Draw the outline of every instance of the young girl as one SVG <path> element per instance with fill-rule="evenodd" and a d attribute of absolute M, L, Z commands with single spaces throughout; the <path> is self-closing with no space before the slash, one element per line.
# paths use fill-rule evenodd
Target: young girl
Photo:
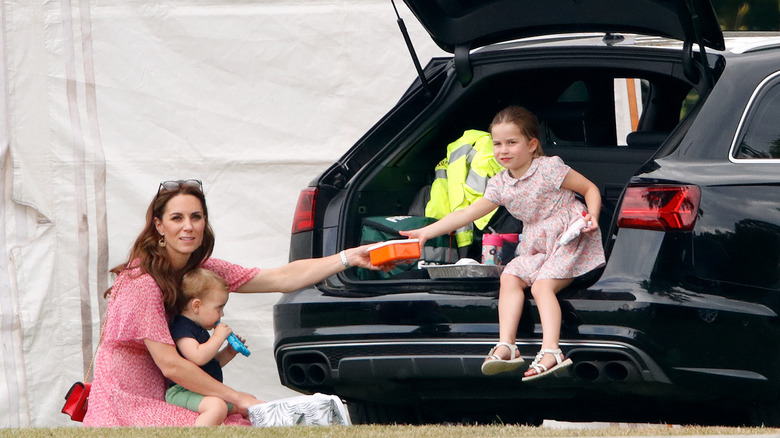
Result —
<path fill-rule="evenodd" d="M 428 239 L 451 232 L 474 221 L 502 205 L 515 217 L 523 221 L 523 236 L 516 257 L 507 264 L 500 278 L 499 305 L 499 343 L 491 349 L 482 366 L 482 374 L 489 375 L 515 370 L 525 364 L 516 347 L 516 334 L 525 298 L 524 290 L 529 287 L 540 314 L 543 336 L 541 349 L 524 375 L 523 381 L 536 379 L 573 364 L 571 359 L 565 359 L 558 345 L 562 316 L 556 294 L 571 283 L 575 278 L 605 264 L 598 221 L 601 205 L 599 189 L 582 175 L 564 164 L 560 157 L 544 157 L 539 140 L 539 125 L 535 116 L 525 108 L 513 106 L 500 111 L 494 118 L 490 126 L 496 159 L 505 169 L 490 179 L 484 196 L 464 209 L 453 212 L 436 222 L 423 228 L 402 232 L 403 236 L 420 239 L 422 245 Z M 579 237 L 564 245 L 559 242 L 561 234 L 573 223 L 584 216 L 586 225 Z M 585 197 L 585 206 L 575 198 L 575 192 Z"/>

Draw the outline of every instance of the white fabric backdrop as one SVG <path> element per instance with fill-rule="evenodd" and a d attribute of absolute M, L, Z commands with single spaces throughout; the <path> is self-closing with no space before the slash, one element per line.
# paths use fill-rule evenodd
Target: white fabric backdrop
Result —
<path fill-rule="evenodd" d="M 1 94 L 0 153 L 2 201 L 0 244 L 7 256 L 0 259 L 0 407 L 0 428 L 74 425 L 60 411 L 67 387 L 83 377 L 97 339 L 105 303 L 101 295 L 109 283 L 107 269 L 123 262 L 143 223 L 145 211 L 161 180 L 195 178 L 203 180 L 217 241 L 214 256 L 247 266 L 271 267 L 287 262 L 291 219 L 299 191 L 348 148 L 393 105 L 416 76 L 389 0 L 231 0 L 106 0 L 65 0 L 46 2 L 3 0 L 0 5 Z M 280 295 L 231 296 L 224 320 L 247 339 L 253 354 L 248 358 L 239 356 L 225 368 L 226 383 L 268 400 L 297 394 L 280 385 L 272 355 L 272 305 Z M 409 29 L 423 66 L 430 57 L 442 54 L 400 0 L 397 5 Z"/>

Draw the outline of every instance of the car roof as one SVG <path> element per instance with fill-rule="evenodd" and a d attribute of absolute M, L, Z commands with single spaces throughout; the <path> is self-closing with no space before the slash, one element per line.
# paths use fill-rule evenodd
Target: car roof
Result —
<path fill-rule="evenodd" d="M 780 33 L 776 32 L 730 32 L 726 34 L 726 47 L 729 52 L 736 54 L 751 53 L 759 51 L 765 51 L 780 48 Z"/>
<path fill-rule="evenodd" d="M 442 50 L 454 53 L 456 46 L 472 49 L 504 41 L 527 37 L 580 32 L 619 32 L 658 36 L 701 44 L 717 50 L 725 50 L 723 35 L 712 6 L 709 0 L 596 0 L 583 1 L 561 0 L 442 0 L 403 0 Z"/>

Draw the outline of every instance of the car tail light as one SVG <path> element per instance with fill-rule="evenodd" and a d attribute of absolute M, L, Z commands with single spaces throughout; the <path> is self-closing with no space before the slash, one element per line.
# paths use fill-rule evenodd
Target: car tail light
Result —
<path fill-rule="evenodd" d="M 691 230 L 695 223 L 699 210 L 700 190 L 697 186 L 687 185 L 651 185 L 647 186 L 629 186 L 625 192 L 620 213 L 618 217 L 618 226 L 622 228 L 634 228 L 665 231 L 672 230 Z"/>
<path fill-rule="evenodd" d="M 318 189 L 314 187 L 307 187 L 300 192 L 294 215 L 292 226 L 292 234 L 313 230 L 314 226 L 314 216 L 316 200 Z"/>

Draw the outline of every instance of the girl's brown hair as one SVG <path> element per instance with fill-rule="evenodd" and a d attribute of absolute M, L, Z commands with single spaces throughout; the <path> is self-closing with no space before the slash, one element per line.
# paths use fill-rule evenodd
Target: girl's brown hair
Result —
<path fill-rule="evenodd" d="M 161 289 L 165 308 L 169 316 L 173 315 L 181 305 L 180 289 L 182 277 L 188 272 L 198 268 L 204 260 L 208 259 L 212 253 L 215 241 L 215 237 L 208 219 L 208 212 L 204 194 L 199 188 L 186 184 L 180 184 L 177 188 L 168 190 L 161 187 L 149 206 L 146 215 L 146 223 L 143 230 L 132 247 L 128 261 L 113 268 L 110 272 L 118 274 L 126 268 L 140 266 L 141 272 L 150 274 Z M 154 219 L 162 220 L 169 201 L 178 195 L 189 195 L 197 197 L 201 204 L 205 224 L 202 243 L 191 255 L 184 268 L 180 270 L 174 269 L 165 248 L 159 245 L 160 236 L 157 230 Z M 140 261 L 138 265 L 132 264 L 136 259 Z M 105 295 L 106 296 L 111 292 L 110 288 Z"/>
<path fill-rule="evenodd" d="M 519 127 L 522 133 L 528 140 L 535 139 L 539 142 L 540 126 L 537 117 L 531 112 L 525 108 L 520 106 L 509 106 L 496 114 L 491 123 L 489 129 L 492 130 L 495 125 L 503 123 L 512 123 Z M 534 158 L 545 155 L 540 142 L 534 152 Z"/>

